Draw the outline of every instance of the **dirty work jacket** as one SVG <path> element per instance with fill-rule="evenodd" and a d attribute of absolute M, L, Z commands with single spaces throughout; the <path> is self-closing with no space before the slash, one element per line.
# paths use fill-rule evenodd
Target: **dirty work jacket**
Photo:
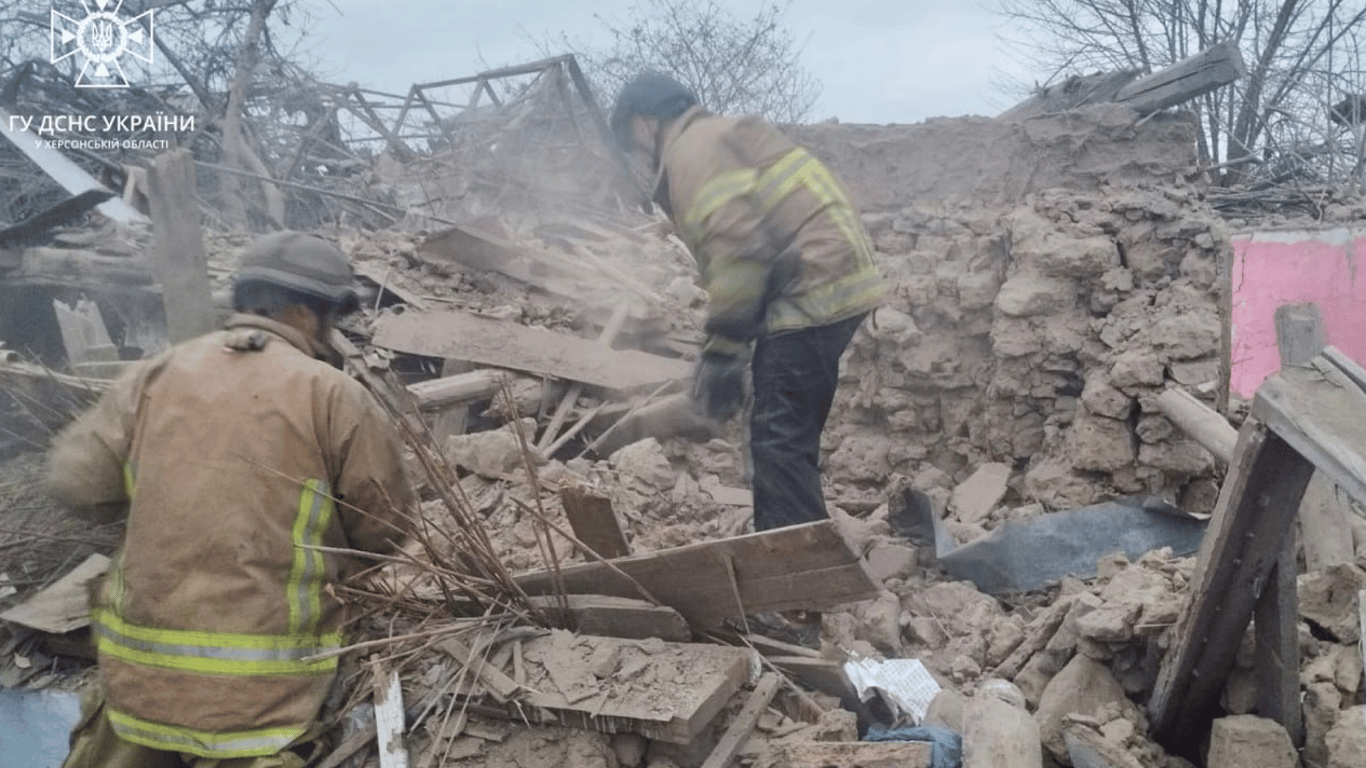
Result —
<path fill-rule="evenodd" d="M 332 585 L 356 564 L 350 558 L 309 548 L 319 546 L 386 552 L 402 537 L 398 512 L 414 504 L 393 426 L 363 386 L 313 356 L 322 351 L 297 330 L 264 318 L 239 314 L 224 329 L 181 344 L 125 374 L 97 405 L 59 435 L 49 459 L 48 490 L 61 501 L 78 506 L 130 502 L 125 541 L 95 597 L 92 618 L 110 720 L 119 738 L 145 746 L 220 759 L 276 754 L 305 732 L 328 692 L 338 660 L 315 658 L 341 647 L 342 604 Z"/>
<path fill-rule="evenodd" d="M 696 106 L 666 126 L 660 153 L 660 177 L 655 199 L 666 209 L 696 260 L 710 299 L 706 329 L 709 335 L 706 351 L 741 355 L 751 338 L 831 324 L 877 308 L 885 294 L 885 285 L 877 268 L 870 240 L 842 185 L 824 165 L 757 117 L 737 119 L 715 116 Z"/>

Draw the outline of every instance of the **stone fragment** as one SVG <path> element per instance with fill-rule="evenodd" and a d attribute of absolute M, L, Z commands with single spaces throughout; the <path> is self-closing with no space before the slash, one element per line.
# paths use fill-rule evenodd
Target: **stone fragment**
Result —
<path fill-rule="evenodd" d="M 924 722 L 927 727 L 944 727 L 962 733 L 964 709 L 968 700 L 958 691 L 951 688 L 944 688 L 936 695 L 929 705 Z"/>
<path fill-rule="evenodd" d="M 1083 405 L 1093 414 L 1119 420 L 1128 419 L 1134 407 L 1134 400 L 1110 384 L 1109 376 L 1102 370 L 1094 370 L 1088 375 L 1081 397 Z"/>
<path fill-rule="evenodd" d="M 996 298 L 996 307 L 1002 314 L 1012 317 L 1030 317 L 1056 311 L 1072 305 L 1076 300 L 1076 286 L 1072 281 L 1023 272 L 1019 272 L 1009 278 L 1001 288 Z"/>
<path fill-rule="evenodd" d="M 1275 721 L 1250 715 L 1235 715 L 1215 720 L 1211 732 L 1206 768 L 1299 768 L 1298 756 L 1285 728 Z"/>
<path fill-rule="evenodd" d="M 1119 253 L 1114 241 L 1105 236 L 1081 237 L 1070 237 L 1055 230 L 1035 230 L 1012 244 L 1011 255 L 1018 262 L 1036 267 L 1045 275 L 1055 277 L 1072 277 L 1099 278 L 1109 270 L 1120 267 Z"/>
<path fill-rule="evenodd" d="M 905 579 L 913 573 L 918 565 L 918 553 L 915 547 L 892 541 L 881 541 L 874 544 L 865 556 L 869 572 L 879 582 L 895 578 Z"/>
<path fill-rule="evenodd" d="M 1100 492 L 1095 485 L 1073 471 L 1072 467 L 1065 461 L 1057 459 L 1045 459 L 1028 470 L 1025 479 L 1025 488 L 1031 498 L 1053 510 L 1064 510 L 1088 505 L 1093 503 L 1099 498 Z"/>
<path fill-rule="evenodd" d="M 613 467 L 622 477 L 624 481 L 634 481 L 638 485 L 650 490 L 663 491 L 672 489 L 676 482 L 675 472 L 657 439 L 649 438 L 625 446 L 612 454 L 610 460 Z"/>
<path fill-rule="evenodd" d="M 1342 712 L 1326 738 L 1328 757 L 1327 768 L 1360 768 L 1366 765 L 1366 706 L 1356 706 Z"/>
<path fill-rule="evenodd" d="M 1164 317 L 1152 327 L 1151 336 L 1158 348 L 1162 350 L 1173 360 L 1187 360 L 1207 357 L 1218 351 L 1222 332 L 1217 310 L 1211 308 L 1202 307 Z"/>
<path fill-rule="evenodd" d="M 1067 453 L 1076 469 L 1092 471 L 1112 471 L 1133 464 L 1137 457 L 1136 442 L 1127 422 L 1092 414 L 1083 409 L 1079 412 L 1068 434 Z"/>
<path fill-rule="evenodd" d="M 498 478 L 513 474 L 523 468 L 523 458 L 521 446 L 510 425 L 492 430 L 448 437 L 445 447 L 446 456 L 453 464 L 483 477 Z M 518 427 L 529 441 L 534 437 L 536 425 L 534 419 L 522 419 Z M 533 461 L 539 461 L 533 449 Z"/>
<path fill-rule="evenodd" d="M 1105 643 L 1121 643 L 1129 641 L 1134 636 L 1134 624 L 1142 606 L 1135 603 L 1108 604 L 1078 619 L 1078 630 L 1082 637 Z"/>
<path fill-rule="evenodd" d="M 622 768 L 634 768 L 642 763 L 648 746 L 648 740 L 639 734 L 631 733 L 620 733 L 611 736 L 611 745 Z"/>
<path fill-rule="evenodd" d="M 982 465 L 966 480 L 955 488 L 949 501 L 949 511 L 958 516 L 959 520 L 969 523 L 977 523 L 986 519 L 990 513 L 1000 502 L 1007 492 L 1011 469 L 1008 465 L 1000 463 L 988 463 Z"/>
<path fill-rule="evenodd" d="M 1317 625 L 1332 636 L 1336 642 L 1346 644 L 1356 643 L 1360 637 L 1360 616 L 1358 608 L 1357 592 L 1366 588 L 1366 571 L 1353 564 L 1331 566 L 1324 571 L 1301 575 L 1297 582 L 1301 617 Z"/>
<path fill-rule="evenodd" d="M 958 287 L 959 301 L 962 308 L 966 310 L 984 309 L 992 306 L 1001 287 L 1000 279 L 994 270 L 965 273 L 958 278 Z"/>
<path fill-rule="evenodd" d="M 1306 764 L 1321 766 L 1328 765 L 1328 755 L 1327 736 L 1336 724 L 1341 713 L 1342 694 L 1332 682 L 1320 682 L 1305 685 L 1302 700 L 1302 709 L 1304 718 L 1305 742 L 1303 752 Z"/>
<path fill-rule="evenodd" d="M 1138 386 L 1161 386 L 1165 379 L 1165 368 L 1157 354 L 1149 349 L 1141 348 L 1127 351 L 1119 355 L 1111 366 L 1110 375 L 1110 382 L 1112 386 L 1122 389 Z"/>
<path fill-rule="evenodd" d="M 1130 712 L 1137 719 L 1136 707 L 1127 699 L 1121 686 L 1106 666 L 1083 655 L 1077 655 L 1049 682 L 1040 699 L 1035 715 L 1043 745 L 1057 759 L 1065 762 L 1069 759 L 1064 737 L 1064 729 L 1067 717 L 1074 714 L 1095 717 L 1107 706 L 1118 706 L 1122 712 Z"/>
<path fill-rule="evenodd" d="M 1215 466 L 1215 460 L 1212 454 L 1193 440 L 1183 436 L 1173 436 L 1172 438 L 1151 444 L 1146 443 L 1140 446 L 1138 460 L 1140 464 L 1169 472 L 1190 476 L 1197 476 L 1211 473 Z"/>

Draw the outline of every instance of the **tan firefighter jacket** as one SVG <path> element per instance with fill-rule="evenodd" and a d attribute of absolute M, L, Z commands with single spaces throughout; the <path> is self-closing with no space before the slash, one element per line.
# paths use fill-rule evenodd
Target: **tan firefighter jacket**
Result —
<path fill-rule="evenodd" d="M 726 118 L 694 107 L 667 126 L 662 142 L 656 200 L 665 208 L 697 261 L 705 290 L 709 292 L 707 351 L 741 355 L 751 338 L 830 324 L 877 308 L 885 294 L 886 287 L 876 265 L 870 240 L 842 185 L 824 165 L 759 118 Z"/>
<path fill-rule="evenodd" d="M 110 721 L 121 739 L 146 746 L 221 759 L 276 754 L 301 735 L 317 715 L 335 673 L 337 659 L 319 657 L 340 647 L 343 604 L 332 587 L 357 562 L 310 546 L 389 552 L 405 527 L 400 514 L 414 505 L 393 426 L 362 386 L 316 357 L 322 350 L 300 332 L 262 317 L 237 315 L 220 331 L 186 342 L 128 372 L 93 408 L 58 436 L 50 457 L 48 481 L 52 495 L 77 507 L 129 501 L 126 540 L 93 601 L 93 625 Z"/>

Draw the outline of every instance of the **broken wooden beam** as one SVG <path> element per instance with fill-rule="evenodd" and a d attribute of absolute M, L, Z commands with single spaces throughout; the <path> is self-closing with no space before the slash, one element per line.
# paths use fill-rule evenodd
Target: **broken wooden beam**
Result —
<path fill-rule="evenodd" d="M 505 372 L 496 370 L 478 370 L 454 375 L 408 385 L 407 390 L 413 397 L 418 407 L 423 410 L 432 410 L 444 408 L 457 404 L 490 398 L 498 392 L 503 383 L 508 377 Z"/>
<path fill-rule="evenodd" d="M 1339 497 L 1336 486 L 1321 473 L 1316 472 L 1304 494 L 1299 513 L 1300 531 L 1306 571 L 1321 572 L 1334 565 L 1356 562 L 1346 500 Z M 1311 302 L 1279 305 L 1275 313 L 1275 326 L 1281 367 L 1309 365 L 1328 345 L 1320 307 Z M 1292 739 L 1298 745 L 1301 741 L 1292 730 Z"/>
<path fill-rule="evenodd" d="M 832 521 L 822 521 L 717 541 L 706 542 L 613 560 L 611 564 L 640 584 L 662 603 L 678 610 L 696 629 L 715 627 L 725 618 L 751 613 L 825 607 L 877 597 L 878 590 L 863 561 L 850 547 Z M 517 584 L 529 594 L 586 593 L 638 597 L 635 587 L 601 562 L 562 567 L 557 574 L 542 572 L 517 576 Z"/>
<path fill-rule="evenodd" d="M 604 350 L 594 340 L 460 312 L 407 313 L 382 317 L 377 321 L 373 345 L 411 354 L 470 361 L 477 364 L 575 381 L 615 391 L 632 391 L 687 378 L 691 371 L 690 363 L 633 350 Z"/>
<path fill-rule="evenodd" d="M 1203 544 L 1191 582 L 1190 596 L 1173 633 L 1174 644 L 1164 659 L 1148 707 L 1156 740 L 1177 754 L 1194 754 L 1213 719 L 1242 637 L 1252 617 L 1259 591 L 1280 557 L 1302 495 L 1314 466 L 1276 433 L 1252 417 L 1241 429 L 1232 462 Z"/>
<path fill-rule="evenodd" d="M 1307 459 L 1332 482 L 1359 502 L 1366 503 L 1366 421 L 1360 417 L 1366 410 L 1366 393 L 1345 373 L 1325 357 L 1317 357 L 1309 365 L 1286 367 L 1271 377 L 1260 387 L 1254 399 L 1252 413 Z"/>
<path fill-rule="evenodd" d="M 742 708 L 732 721 L 716 746 L 700 768 L 729 768 L 738 753 L 750 736 L 778 689 L 781 680 L 779 676 L 771 672 L 763 675 L 750 694 Z"/>
<path fill-rule="evenodd" d="M 1255 657 L 1255 670 L 1257 689 L 1257 715 L 1282 723 L 1295 746 L 1302 746 L 1304 742 L 1304 727 L 1300 700 L 1299 607 L 1296 579 L 1298 573 L 1294 537 L 1288 533 L 1284 538 L 1280 552 L 1254 607 Z"/>
<path fill-rule="evenodd" d="M 1222 415 L 1181 388 L 1170 387 L 1157 397 L 1157 406 L 1170 421 L 1213 455 L 1221 462 L 1229 464 L 1237 438 L 1237 431 Z"/>
<path fill-rule="evenodd" d="M 179 149 L 157 157 L 148 174 L 150 205 L 152 209 L 155 263 L 164 304 L 168 340 L 173 344 L 192 339 L 209 332 L 216 327 L 203 235 L 200 229 L 193 160 L 188 150 Z"/>
<path fill-rule="evenodd" d="M 1246 71 L 1237 41 L 1226 40 L 1154 73 L 1131 82 L 1120 91 L 1114 100 L 1132 106 L 1139 114 L 1146 115 L 1197 98 L 1243 77 Z"/>

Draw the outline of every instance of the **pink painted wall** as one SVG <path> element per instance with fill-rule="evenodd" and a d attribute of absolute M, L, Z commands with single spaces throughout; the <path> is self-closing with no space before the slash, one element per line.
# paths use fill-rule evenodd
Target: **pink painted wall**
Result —
<path fill-rule="evenodd" d="M 1366 365 L 1366 275 L 1360 274 L 1366 254 L 1366 229 L 1341 229 L 1320 231 L 1272 232 L 1236 235 L 1233 239 L 1232 391 L 1249 399 L 1265 379 L 1280 368 L 1273 317 L 1280 304 L 1312 301 L 1321 308 L 1328 342 L 1358 362 Z"/>

